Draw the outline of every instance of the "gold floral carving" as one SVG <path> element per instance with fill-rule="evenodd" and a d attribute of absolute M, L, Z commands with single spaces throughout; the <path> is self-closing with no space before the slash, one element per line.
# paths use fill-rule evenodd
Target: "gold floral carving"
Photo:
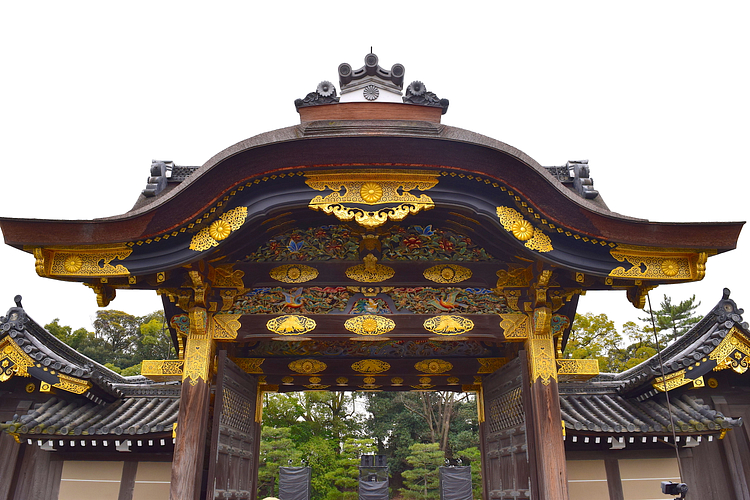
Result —
<path fill-rule="evenodd" d="M 352 369 L 360 373 L 366 373 L 373 374 L 387 372 L 390 368 L 390 364 L 384 361 L 375 359 L 365 359 L 356 362 L 351 365 Z"/>
<path fill-rule="evenodd" d="M 431 389 L 435 387 L 435 385 L 431 383 L 432 381 L 430 377 L 421 377 L 419 380 L 419 385 L 412 385 L 411 387 L 418 390 L 427 390 Z"/>
<path fill-rule="evenodd" d="M 233 362 L 246 373 L 251 374 L 257 374 L 259 375 L 264 373 L 261 366 L 265 360 L 264 358 L 232 358 Z"/>
<path fill-rule="evenodd" d="M 369 376 L 363 378 L 364 385 L 359 386 L 364 389 L 370 389 L 368 390 L 376 389 L 382 387 L 382 385 L 377 385 L 375 384 L 376 380 L 374 377 Z"/>
<path fill-rule="evenodd" d="M 372 315 L 359 315 L 347 320 L 344 324 L 346 329 L 358 335 L 380 335 L 389 332 L 395 328 L 395 322 L 388 318 L 382 316 Z"/>
<path fill-rule="evenodd" d="M 220 215 L 218 220 L 214 221 L 211 225 L 202 229 L 194 235 L 189 246 L 190 250 L 201 252 L 209 249 L 213 247 L 218 246 L 219 242 L 227 238 L 230 234 L 240 228 L 244 223 L 247 217 L 247 207 L 242 206 L 230 210 Z"/>
<path fill-rule="evenodd" d="M 599 374 L 599 367 L 598 360 L 594 359 L 557 359 L 558 377 L 559 381 L 585 381 Z"/>
<path fill-rule="evenodd" d="M 15 375 L 23 377 L 29 377 L 27 369 L 34 366 L 34 360 L 27 355 L 11 338 L 7 337 L 0 343 L 0 382 L 5 382 Z"/>
<path fill-rule="evenodd" d="M 474 327 L 474 323 L 469 319 L 455 315 L 440 315 L 428 319 L 424 321 L 423 326 L 427 331 L 440 335 L 459 335 L 471 331 Z"/>
<path fill-rule="evenodd" d="M 439 359 L 431 359 L 427 360 L 418 361 L 414 366 L 417 370 L 424 373 L 437 374 L 444 373 L 453 369 L 453 364 L 447 361 Z"/>
<path fill-rule="evenodd" d="M 472 277 L 472 271 L 468 268 L 459 265 L 451 264 L 446 264 L 444 265 L 437 265 L 424 270 L 423 275 L 428 280 L 439 283 L 458 283 L 466 280 Z"/>
<path fill-rule="evenodd" d="M 336 380 L 337 385 L 340 386 L 344 386 L 348 385 L 349 380 L 345 377 L 338 377 Z"/>
<path fill-rule="evenodd" d="M 351 267 L 346 270 L 346 276 L 355 281 L 368 283 L 385 281 L 391 278 L 395 275 L 394 269 L 377 263 L 377 259 L 373 254 L 369 254 L 363 259 L 364 263 Z"/>
<path fill-rule="evenodd" d="M 317 278 L 319 274 L 318 270 L 310 266 L 299 264 L 289 264 L 273 268 L 269 274 L 272 279 L 286 283 L 303 283 Z"/>
<path fill-rule="evenodd" d="M 521 287 L 523 288 L 528 287 L 533 277 L 533 273 L 531 267 L 525 268 L 511 268 L 507 270 L 500 270 L 496 272 L 498 279 L 495 288 L 500 289 L 508 287 Z"/>
<path fill-rule="evenodd" d="M 503 329 L 504 338 L 507 340 L 524 340 L 528 338 L 531 333 L 531 323 L 527 314 L 500 314 L 501 319 L 502 319 L 499 326 Z"/>
<path fill-rule="evenodd" d="M 233 270 L 233 264 L 218 265 L 214 270 L 212 284 L 213 288 L 233 288 L 240 289 L 244 288 L 243 278 L 245 274 L 242 270 Z"/>
<path fill-rule="evenodd" d="M 709 354 L 709 359 L 716 361 L 717 365 L 713 371 L 718 371 L 730 368 L 737 373 L 743 374 L 748 370 L 750 359 L 750 341 L 743 335 L 739 331 L 735 326 L 730 331 L 717 347 Z"/>
<path fill-rule="evenodd" d="M 403 385 L 404 380 L 400 377 L 392 377 L 390 381 L 392 386 L 399 386 Z"/>
<path fill-rule="evenodd" d="M 528 248 L 542 253 L 552 251 L 553 249 L 550 238 L 539 228 L 534 228 L 532 224 L 524 219 L 522 215 L 515 209 L 508 207 L 497 207 L 497 215 L 504 229 L 513 235 L 517 239 L 524 242 L 524 246 Z"/>
<path fill-rule="evenodd" d="M 610 277 L 642 279 L 680 280 L 698 281 L 705 276 L 705 265 L 709 252 L 697 252 L 693 250 L 685 249 L 656 248 L 627 245 L 619 245 L 615 248 L 610 250 L 610 254 L 619 262 L 627 263 L 627 266 L 618 266 L 609 273 Z"/>
<path fill-rule="evenodd" d="M 539 336 L 542 338 L 534 338 L 527 341 L 527 349 L 531 355 L 529 359 L 531 375 L 531 382 L 541 381 L 542 385 L 549 385 L 552 380 L 557 381 L 557 374 L 554 345 L 550 337 Z"/>
<path fill-rule="evenodd" d="M 205 383 L 210 383 L 210 371 L 215 345 L 212 339 L 191 333 L 188 337 L 184 355 L 184 361 L 183 382 L 188 381 L 191 385 L 195 386 L 199 380 Z"/>
<path fill-rule="evenodd" d="M 327 364 L 321 361 L 313 359 L 300 359 L 293 361 L 288 364 L 289 369 L 295 372 L 305 374 L 314 374 L 319 373 L 327 369 Z"/>
<path fill-rule="evenodd" d="M 125 244 L 120 245 L 101 245 L 66 247 L 52 247 L 34 248 L 33 253 L 36 259 L 36 269 L 38 274 L 45 277 L 66 276 L 97 277 L 126 276 L 130 273 L 124 264 L 111 265 L 112 260 L 124 260 L 132 253 L 132 249 Z"/>
<path fill-rule="evenodd" d="M 184 360 L 143 360 L 141 368 L 141 374 L 146 377 L 156 382 L 177 381 L 182 380 L 184 365 Z"/>
<path fill-rule="evenodd" d="M 437 184 L 439 174 L 430 171 L 406 170 L 355 170 L 353 171 L 315 171 L 305 173 L 307 185 L 318 191 L 332 190 L 333 192 L 325 196 L 318 195 L 311 200 L 309 207 L 314 210 L 321 210 L 327 214 L 334 214 L 339 220 L 346 221 L 354 220 L 359 224 L 369 229 L 383 225 L 388 221 L 401 221 L 409 214 L 414 214 L 434 207 L 434 203 L 428 195 L 422 194 L 418 197 L 410 193 L 414 190 L 427 191 Z M 365 210 L 356 205 L 387 205 L 373 211 Z"/>
<path fill-rule="evenodd" d="M 52 386 L 75 394 L 82 394 L 87 392 L 92 386 L 91 382 L 86 381 L 59 373 L 57 374 L 59 381 L 58 383 L 52 384 Z"/>
<path fill-rule="evenodd" d="M 211 335 L 214 340 L 231 340 L 236 339 L 238 330 L 241 326 L 239 319 L 242 314 L 214 314 L 212 320 L 212 326 Z"/>
<path fill-rule="evenodd" d="M 447 383 L 450 385 L 459 385 L 460 383 L 460 379 L 457 377 L 452 376 L 447 378 Z"/>
<path fill-rule="evenodd" d="M 315 321 L 304 316 L 298 315 L 287 315 L 275 318 L 268 321 L 266 326 L 269 331 L 282 335 L 301 335 L 313 331 L 317 325 Z"/>
<path fill-rule="evenodd" d="M 670 391 L 676 388 L 692 383 L 693 380 L 685 377 L 686 373 L 685 369 L 670 374 L 665 377 L 656 377 L 652 385 L 655 389 L 661 392 Z"/>
<path fill-rule="evenodd" d="M 476 374 L 489 374 L 493 373 L 507 363 L 507 358 L 477 358 L 478 363 L 479 361 L 480 367 Z"/>

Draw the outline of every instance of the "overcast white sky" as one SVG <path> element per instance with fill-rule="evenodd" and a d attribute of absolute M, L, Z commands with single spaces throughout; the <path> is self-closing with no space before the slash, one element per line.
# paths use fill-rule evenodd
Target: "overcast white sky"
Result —
<path fill-rule="evenodd" d="M 0 217 L 86 219 L 128 212 L 146 183 L 151 159 L 172 160 L 181 165 L 200 165 L 222 149 L 259 133 L 299 122 L 293 101 L 314 90 L 319 80 L 332 80 L 338 89 L 337 66 L 344 61 L 358 69 L 371 45 L 386 69 L 398 62 L 406 66 L 406 82 L 421 79 L 429 90 L 452 102 L 443 123 L 488 135 L 518 148 L 545 165 L 562 165 L 568 160 L 589 159 L 595 185 L 613 211 L 656 221 L 733 221 L 750 219 L 748 146 L 750 106 L 749 2 L 450 2 L 266 3 L 244 2 L 3 2 L 0 6 L 0 45 L 3 49 L 0 88 L 0 167 L 3 175 Z M 97 308 L 94 293 L 80 284 L 57 282 L 36 276 L 33 256 L 3 245 L 0 250 L 0 313 L 13 305 L 13 295 L 22 293 L 26 310 L 42 325 L 58 316 L 63 324 L 89 328 Z M 678 301 L 696 293 L 704 314 L 721 298 L 722 287 L 729 287 L 738 305 L 749 307 L 750 229 L 745 228 L 735 251 L 708 259 L 707 276 L 701 283 L 658 287 L 651 295 L 655 306 L 665 292 Z M 630 306 L 623 292 L 591 294 L 582 299 L 578 312 L 605 312 L 618 324 L 644 314 Z M 121 291 L 110 307 L 141 315 L 162 307 L 153 293 Z"/>

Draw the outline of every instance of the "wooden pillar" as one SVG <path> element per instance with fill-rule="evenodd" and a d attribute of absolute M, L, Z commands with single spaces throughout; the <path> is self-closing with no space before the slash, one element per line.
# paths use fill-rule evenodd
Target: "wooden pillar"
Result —
<path fill-rule="evenodd" d="M 14 437 L 4 432 L 0 432 L 0 500 L 8 500 L 12 498 L 15 480 L 17 476 L 17 470 L 20 465 L 19 461 L 23 460 L 22 445 L 15 440 Z"/>
<path fill-rule="evenodd" d="M 749 479 L 746 471 L 750 469 L 750 465 L 743 462 L 743 457 L 738 440 L 743 435 L 737 436 L 740 430 L 736 428 L 727 432 L 721 442 L 721 449 L 726 460 L 728 473 L 737 499 L 750 500 L 750 487 L 748 484 Z M 731 413 L 727 400 L 722 396 L 711 396 L 716 409 L 726 415 L 730 415 Z"/>
<path fill-rule="evenodd" d="M 529 428 L 530 436 L 529 442 L 534 444 L 534 450 L 530 457 L 534 462 L 531 468 L 535 471 L 537 488 L 532 494 L 533 498 L 541 500 L 568 500 L 567 475 L 558 388 L 554 341 L 551 332 L 551 309 L 547 307 L 537 307 L 533 314 L 533 330 L 526 343 L 530 378 L 529 396 L 532 418 Z"/>
<path fill-rule="evenodd" d="M 209 316 L 205 308 L 194 307 L 189 310 L 190 330 L 184 352 L 184 365 L 179 414 L 177 424 L 171 474 L 170 500 L 198 500 L 200 496 L 204 457 L 206 450 L 206 437 L 210 400 L 211 365 L 214 355 L 215 345 L 208 330 Z"/>
<path fill-rule="evenodd" d="M 50 460 L 52 453 L 44 451 L 35 445 L 23 445 L 21 464 L 17 471 L 9 498 L 16 500 L 43 499 L 57 499 L 59 493 L 63 462 L 58 460 Z"/>

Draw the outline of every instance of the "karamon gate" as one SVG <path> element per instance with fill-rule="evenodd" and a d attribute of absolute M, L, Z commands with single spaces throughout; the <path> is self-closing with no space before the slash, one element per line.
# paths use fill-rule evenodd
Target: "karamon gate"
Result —
<path fill-rule="evenodd" d="M 223 150 L 199 168 L 154 161 L 147 186 L 133 210 L 121 216 L 88 221 L 2 220 L 5 242 L 34 254 L 40 276 L 84 283 L 93 290 L 101 307 L 109 304 L 118 290 L 147 289 L 160 293 L 180 359 L 143 362 L 143 374 L 157 381 L 182 381 L 172 465 L 171 499 L 229 498 L 255 497 L 262 393 L 278 391 L 468 391 L 478 393 L 485 498 L 498 499 L 566 499 L 568 488 L 558 381 L 588 379 L 598 374 L 597 361 L 560 359 L 580 295 L 589 290 L 624 290 L 635 307 L 643 307 L 646 293 L 658 285 L 702 279 L 708 257 L 735 247 L 741 223 L 688 224 L 655 223 L 611 213 L 593 186 L 585 160 L 547 168 L 505 143 L 439 123 L 449 105 L 416 80 L 404 88 L 404 66 L 382 67 L 374 54 L 367 54 L 364 67 L 339 66 L 339 91 L 327 80 L 296 104 L 302 123 L 254 137 Z"/>

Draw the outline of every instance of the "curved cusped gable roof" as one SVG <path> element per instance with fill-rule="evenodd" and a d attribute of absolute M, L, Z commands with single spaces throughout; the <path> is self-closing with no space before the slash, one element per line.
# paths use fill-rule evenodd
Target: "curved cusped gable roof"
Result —
<path fill-rule="evenodd" d="M 426 191 L 436 208 L 406 219 L 420 225 L 455 214 L 471 222 L 475 231 L 488 240 L 501 241 L 518 251 L 564 267 L 606 276 L 622 265 L 622 278 L 651 277 L 637 271 L 649 267 L 640 255 L 655 247 L 679 253 L 670 262 L 685 262 L 686 274 L 661 277 L 688 280 L 700 279 L 705 256 L 734 248 L 742 223 L 713 223 L 697 224 L 655 223 L 614 214 L 600 204 L 577 195 L 527 155 L 501 142 L 464 130 L 428 122 L 393 120 L 307 121 L 300 125 L 262 134 L 237 144 L 216 155 L 175 188 L 123 215 L 89 221 L 68 221 L 0 219 L 6 243 L 29 250 L 53 247 L 102 245 L 107 251 L 105 261 L 123 262 L 123 270 L 113 263 L 110 275 L 142 274 L 179 266 L 207 257 L 204 251 L 214 252 L 235 242 L 241 225 L 244 240 L 256 238 L 258 246 L 273 232 L 271 225 L 260 226 L 285 212 L 300 225 L 336 223 L 337 219 L 309 209 L 310 200 L 319 193 L 310 187 L 310 172 L 398 171 L 410 176 L 419 172 L 431 173 L 438 182 Z M 247 208 L 247 217 L 229 222 L 226 239 L 209 241 L 207 248 L 195 252 L 194 235 L 228 214 L 230 218 Z M 512 232 L 512 223 L 524 218 L 542 243 L 523 240 Z"/>

